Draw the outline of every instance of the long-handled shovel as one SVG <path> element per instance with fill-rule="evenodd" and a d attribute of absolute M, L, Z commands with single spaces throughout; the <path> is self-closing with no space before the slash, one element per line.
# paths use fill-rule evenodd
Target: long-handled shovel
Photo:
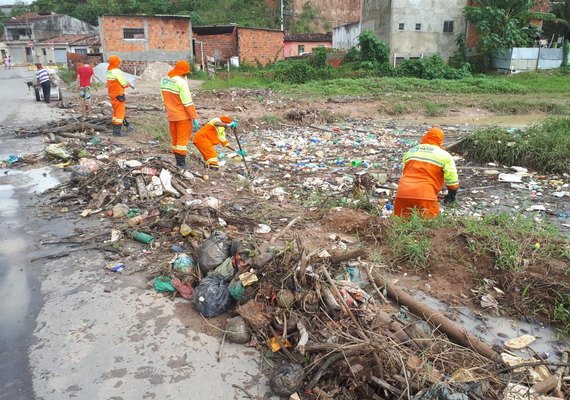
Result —
<path fill-rule="evenodd" d="M 254 176 L 253 175 L 250 170 L 244 155 L 241 156 L 245 167 L 248 177 L 252 178 Z M 243 152 L 243 149 L 242 149 L 240 140 L 237 133 L 237 128 L 234 128 L 232 129 L 238 145 L 240 152 Z"/>

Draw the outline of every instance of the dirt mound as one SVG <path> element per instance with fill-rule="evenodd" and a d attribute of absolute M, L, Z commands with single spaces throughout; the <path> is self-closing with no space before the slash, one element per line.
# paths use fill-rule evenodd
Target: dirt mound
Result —
<path fill-rule="evenodd" d="M 167 63 L 160 62 L 149 63 L 139 78 L 140 81 L 158 81 L 168 73 L 173 67 Z"/>

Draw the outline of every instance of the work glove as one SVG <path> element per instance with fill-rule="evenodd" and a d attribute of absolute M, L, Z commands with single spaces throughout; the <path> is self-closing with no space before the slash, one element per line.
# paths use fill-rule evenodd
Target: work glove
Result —
<path fill-rule="evenodd" d="M 457 189 L 448 189 L 448 194 L 444 197 L 443 202 L 446 205 L 450 205 L 455 203 L 456 201 L 456 199 Z"/>
<path fill-rule="evenodd" d="M 237 128 L 238 126 L 238 122 L 234 120 L 234 121 L 231 122 L 228 126 L 233 129 Z"/>
<path fill-rule="evenodd" d="M 245 157 L 246 155 L 246 151 L 242 149 L 240 149 L 235 152 L 242 157 Z"/>
<path fill-rule="evenodd" d="M 199 123 L 197 120 L 198 119 L 193 119 L 193 132 L 197 132 L 199 129 L 200 128 Z"/>

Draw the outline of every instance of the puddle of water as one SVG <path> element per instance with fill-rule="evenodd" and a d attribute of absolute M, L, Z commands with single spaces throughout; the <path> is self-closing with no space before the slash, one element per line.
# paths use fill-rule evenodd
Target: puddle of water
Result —
<path fill-rule="evenodd" d="M 9 169 L 9 175 L 13 176 L 16 175 L 25 177 L 25 183 L 22 183 L 24 187 L 28 188 L 28 192 L 33 193 L 41 193 L 58 185 L 60 182 L 59 178 L 54 175 L 51 167 L 48 166 L 44 167 L 26 170 L 14 169 Z"/>
<path fill-rule="evenodd" d="M 534 355 L 534 352 L 541 354 L 546 353 L 551 360 L 560 361 L 558 351 L 565 348 L 570 341 L 570 337 L 565 336 L 549 327 L 522 321 L 517 321 L 502 317 L 494 317 L 489 315 L 485 315 L 483 320 L 468 307 L 450 307 L 444 303 L 422 293 L 416 297 L 434 309 L 440 311 L 453 313 L 458 316 L 456 322 L 468 331 L 490 345 L 497 345 L 504 349 L 504 342 L 510 339 L 526 334 L 532 335 L 538 339 L 527 347 L 529 349 L 515 350 L 508 350 L 511 352 L 523 358 L 528 358 Z"/>
<path fill-rule="evenodd" d="M 14 197 L 14 185 L 0 185 L 0 215 L 4 220 L 4 218 L 13 216 L 16 214 L 18 206 L 18 201 Z"/>

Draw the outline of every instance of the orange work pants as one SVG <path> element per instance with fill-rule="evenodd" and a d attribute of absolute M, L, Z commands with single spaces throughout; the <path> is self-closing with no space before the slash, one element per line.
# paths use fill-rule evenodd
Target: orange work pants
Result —
<path fill-rule="evenodd" d="M 187 147 L 191 136 L 192 128 L 191 120 L 181 120 L 179 121 L 169 121 L 169 129 L 171 137 L 171 148 L 173 153 L 174 153 L 186 156 L 187 152 Z"/>
<path fill-rule="evenodd" d="M 125 119 L 126 115 L 126 102 L 124 101 L 120 101 L 115 98 L 113 98 L 112 100 L 111 98 L 112 112 L 112 124 L 115 125 L 122 125 Z"/>
<path fill-rule="evenodd" d="M 204 159 L 207 165 L 215 167 L 219 166 L 218 161 L 218 153 L 216 152 L 212 143 L 204 132 L 198 132 L 193 140 L 193 144 L 197 147 Z"/>
<path fill-rule="evenodd" d="M 438 201 L 416 199 L 400 198 L 396 197 L 394 204 L 394 215 L 405 218 L 412 216 L 413 210 L 417 210 L 420 214 L 427 218 L 433 218 L 439 214 L 440 209 Z"/>

